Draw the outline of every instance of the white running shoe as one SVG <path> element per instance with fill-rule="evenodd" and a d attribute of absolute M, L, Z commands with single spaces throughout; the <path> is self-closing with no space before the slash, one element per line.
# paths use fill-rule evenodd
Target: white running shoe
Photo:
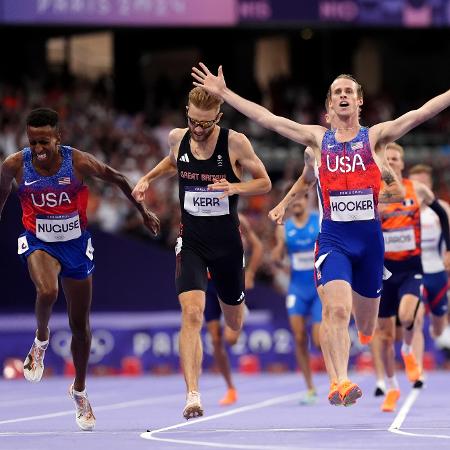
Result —
<path fill-rule="evenodd" d="M 76 421 L 79 428 L 85 431 L 91 431 L 95 428 L 96 420 L 86 392 L 86 388 L 83 392 L 78 392 L 74 390 L 73 383 L 69 388 L 69 394 L 74 401 L 76 408 Z"/>
<path fill-rule="evenodd" d="M 186 405 L 183 411 L 183 415 L 187 421 L 188 419 L 203 416 L 203 409 L 201 403 L 200 397 L 200 393 L 196 391 L 191 391 L 187 394 L 186 401 Z"/>
<path fill-rule="evenodd" d="M 31 382 L 38 382 L 41 380 L 44 370 L 44 362 L 45 350 L 47 349 L 49 341 L 40 342 L 36 337 L 23 365 L 25 379 Z"/>

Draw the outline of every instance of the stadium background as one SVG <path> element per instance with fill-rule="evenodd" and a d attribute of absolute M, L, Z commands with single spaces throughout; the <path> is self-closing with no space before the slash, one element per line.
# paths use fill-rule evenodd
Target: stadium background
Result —
<path fill-rule="evenodd" d="M 387 120 L 421 105 L 425 100 L 447 89 L 450 60 L 450 2 L 445 0 L 313 0 L 307 2 L 274 0 L 2 0 L 0 10 L 2 61 L 0 72 L 0 155 L 2 159 L 26 145 L 24 118 L 31 107 L 46 106 L 56 109 L 62 117 L 63 142 L 91 153 L 126 174 L 133 184 L 167 153 L 166 138 L 171 127 L 185 126 L 184 108 L 191 85 L 190 68 L 201 60 L 214 69 L 222 63 L 228 85 L 240 94 L 270 108 L 274 112 L 304 123 L 323 123 L 323 103 L 329 85 L 338 73 L 352 73 L 365 88 L 362 124 L 367 125 Z M 174 264 L 173 249 L 179 221 L 176 179 L 156 183 L 147 197 L 148 205 L 162 218 L 162 233 L 155 239 L 146 232 L 129 202 L 116 190 L 96 182 L 90 183 L 89 219 L 94 238 L 96 264 L 92 321 L 94 329 L 91 371 L 101 373 L 142 370 L 157 373 L 178 371 L 177 349 L 178 307 L 173 281 Z M 246 133 L 265 164 L 275 187 L 268 196 L 240 200 L 240 206 L 265 244 L 265 258 L 257 277 L 257 287 L 247 295 L 251 312 L 241 341 L 232 351 L 232 365 L 247 370 L 282 370 L 294 368 L 293 346 L 287 326 L 283 294 L 286 284 L 286 271 L 276 269 L 269 259 L 275 229 L 266 217 L 268 211 L 301 171 L 303 147 L 256 126 L 225 105 L 222 125 Z M 25 356 L 35 326 L 33 317 L 34 289 L 16 253 L 16 239 L 22 228 L 17 197 L 12 194 L 5 208 L 0 225 L 0 336 L 2 340 L 0 363 Z M 438 196 L 450 201 L 450 143 L 449 139 L 450 115 L 448 110 L 402 139 L 408 165 L 423 161 L 435 168 L 435 189 Z M 52 321 L 52 344 L 46 361 L 50 372 L 69 371 L 69 336 L 63 297 L 59 298 Z M 439 351 L 428 341 L 429 365 L 446 366 L 446 351 Z M 361 368 L 370 362 L 355 341 L 352 362 Z M 209 339 L 204 335 L 206 347 L 205 367 L 211 366 Z M 450 347 L 450 339 L 443 338 L 442 345 Z M 314 363 L 318 369 L 322 365 L 319 357 Z"/>

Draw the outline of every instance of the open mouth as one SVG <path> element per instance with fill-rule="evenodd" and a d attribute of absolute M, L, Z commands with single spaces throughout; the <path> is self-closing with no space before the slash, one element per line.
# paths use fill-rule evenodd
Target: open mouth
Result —
<path fill-rule="evenodd" d="M 350 104 L 346 101 L 341 101 L 339 104 L 340 107 L 348 107 L 349 105 Z"/>
<path fill-rule="evenodd" d="M 40 153 L 42 154 L 37 154 L 36 156 L 39 161 L 42 161 L 47 159 L 47 154 L 45 153 Z"/>

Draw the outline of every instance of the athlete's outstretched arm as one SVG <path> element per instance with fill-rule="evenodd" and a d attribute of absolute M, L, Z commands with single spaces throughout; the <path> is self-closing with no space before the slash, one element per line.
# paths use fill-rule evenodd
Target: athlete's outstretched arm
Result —
<path fill-rule="evenodd" d="M 282 225 L 286 209 L 297 194 L 305 194 L 315 183 L 316 179 L 314 169 L 315 156 L 313 151 L 311 148 L 307 147 L 304 154 L 304 168 L 301 175 L 291 188 L 284 198 L 280 202 L 280 203 L 269 212 L 269 218 L 279 225 Z"/>
<path fill-rule="evenodd" d="M 11 191 L 12 185 L 15 177 L 19 168 L 22 163 L 21 158 L 21 152 L 9 156 L 3 163 L 0 170 L 0 218 L 7 199 Z"/>
<path fill-rule="evenodd" d="M 252 289 L 254 286 L 254 280 L 256 272 L 260 266 L 262 262 L 263 258 L 263 244 L 254 231 L 246 217 L 239 213 L 239 217 L 241 228 L 242 233 L 246 241 L 249 245 L 251 250 L 251 255 L 249 259 L 248 263 L 245 268 L 245 289 Z"/>
<path fill-rule="evenodd" d="M 213 184 L 208 185 L 208 189 L 215 191 L 224 191 L 223 197 L 237 194 L 246 196 L 263 194 L 269 192 L 271 188 L 271 182 L 263 163 L 255 153 L 251 144 L 247 137 L 241 133 L 230 131 L 228 142 L 229 151 L 236 159 L 238 165 L 252 176 L 251 180 L 243 182 L 231 183 L 224 179 L 219 180 Z"/>
<path fill-rule="evenodd" d="M 325 128 L 317 125 L 304 125 L 280 116 L 275 115 L 262 106 L 241 97 L 226 86 L 222 66 L 219 67 L 217 76 L 213 75 L 204 63 L 199 63 L 200 68 L 193 67 L 191 75 L 196 81 L 192 84 L 202 87 L 208 92 L 221 98 L 231 106 L 263 127 L 274 131 L 292 140 L 307 146 L 320 146 L 323 135 L 325 132 Z"/>
<path fill-rule="evenodd" d="M 156 215 L 148 209 L 142 204 L 136 201 L 131 194 L 132 190 L 127 178 L 123 174 L 109 166 L 98 160 L 93 156 L 91 154 L 74 149 L 73 155 L 74 167 L 76 171 L 80 174 L 82 178 L 91 177 L 95 177 L 107 182 L 114 184 L 119 187 L 126 197 L 132 202 L 142 215 L 145 226 L 156 235 L 159 231 L 160 227 L 160 222 Z"/>
<path fill-rule="evenodd" d="M 412 129 L 432 118 L 445 109 L 450 106 L 450 89 L 444 93 L 435 97 L 427 102 L 421 107 L 418 109 L 410 111 L 407 113 L 394 120 L 381 123 L 372 127 L 371 130 L 373 130 L 375 142 L 379 144 L 384 145 L 397 140 L 406 134 Z"/>

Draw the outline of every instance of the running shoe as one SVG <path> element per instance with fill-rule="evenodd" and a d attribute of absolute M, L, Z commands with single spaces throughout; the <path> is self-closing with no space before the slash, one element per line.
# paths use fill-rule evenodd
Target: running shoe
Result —
<path fill-rule="evenodd" d="M 300 405 L 312 405 L 316 403 L 318 398 L 317 393 L 315 389 L 309 389 L 301 398 L 299 402 Z"/>
<path fill-rule="evenodd" d="M 402 352 L 402 356 L 405 366 L 406 375 L 410 382 L 415 382 L 420 379 L 421 373 L 419 366 L 415 357 L 413 353 L 412 352 L 408 354 L 407 355 Z"/>
<path fill-rule="evenodd" d="M 93 413 L 93 411 L 87 396 L 86 389 L 82 392 L 78 392 L 74 390 L 73 383 L 69 388 L 69 395 L 74 401 L 76 409 L 76 422 L 80 429 L 87 431 L 92 431 L 94 428 L 96 423 L 96 419 Z"/>
<path fill-rule="evenodd" d="M 381 406 L 381 410 L 384 412 L 391 412 L 395 411 L 398 399 L 400 398 L 400 390 L 398 389 L 389 389 L 386 395 L 383 403 Z"/>
<path fill-rule="evenodd" d="M 24 374 L 25 379 L 31 382 L 38 382 L 41 380 L 44 370 L 44 361 L 45 351 L 48 346 L 48 339 L 43 345 L 38 343 L 36 338 L 23 364 Z"/>
<path fill-rule="evenodd" d="M 226 406 L 231 405 L 237 402 L 238 399 L 237 390 L 233 388 L 229 388 L 226 393 L 224 397 L 220 400 L 219 404 L 222 406 Z"/>
<path fill-rule="evenodd" d="M 333 381 L 330 386 L 330 390 L 328 396 L 329 403 L 334 406 L 339 406 L 343 405 L 341 398 L 339 394 L 338 385 L 337 381 Z"/>
<path fill-rule="evenodd" d="M 359 386 L 349 380 L 346 380 L 341 383 L 338 386 L 339 395 L 344 406 L 350 406 L 354 404 L 362 396 L 362 392 Z"/>
<path fill-rule="evenodd" d="M 190 391 L 187 395 L 185 407 L 183 411 L 183 415 L 185 418 L 187 420 L 198 417 L 203 416 L 203 409 L 201 403 L 200 397 L 200 393 L 196 391 Z"/>
<path fill-rule="evenodd" d="M 372 341 L 373 337 L 372 335 L 364 335 L 362 332 L 358 331 L 359 342 L 363 345 L 367 345 Z"/>

